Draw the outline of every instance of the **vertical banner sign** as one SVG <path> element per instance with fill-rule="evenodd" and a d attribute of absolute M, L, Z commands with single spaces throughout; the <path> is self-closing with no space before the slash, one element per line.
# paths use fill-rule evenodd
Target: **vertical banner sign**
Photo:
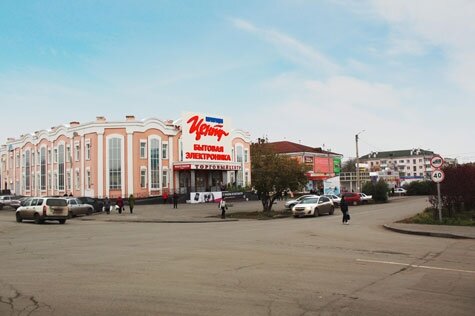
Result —
<path fill-rule="evenodd" d="M 336 174 L 334 175 L 339 175 L 341 172 L 341 158 L 339 157 L 334 157 L 333 160 L 333 172 Z"/>
<path fill-rule="evenodd" d="M 182 119 L 182 130 L 183 160 L 188 161 L 226 162 L 232 162 L 232 143 L 230 135 L 231 131 L 230 120 L 224 117 L 213 115 L 207 115 L 195 113 L 184 113 Z"/>

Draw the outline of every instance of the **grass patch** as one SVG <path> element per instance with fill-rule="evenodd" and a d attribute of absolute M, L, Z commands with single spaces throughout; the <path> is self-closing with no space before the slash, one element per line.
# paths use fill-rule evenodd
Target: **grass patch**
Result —
<path fill-rule="evenodd" d="M 458 213 L 455 217 L 450 218 L 442 214 L 442 222 L 439 222 L 438 217 L 434 217 L 434 210 L 431 208 L 426 208 L 423 213 L 419 213 L 412 217 L 399 221 L 399 223 L 427 224 L 434 225 L 443 225 L 466 226 L 475 226 L 475 211 L 471 211 Z"/>

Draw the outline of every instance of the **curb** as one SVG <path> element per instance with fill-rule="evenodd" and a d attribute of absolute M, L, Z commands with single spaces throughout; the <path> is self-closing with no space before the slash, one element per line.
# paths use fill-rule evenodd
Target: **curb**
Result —
<path fill-rule="evenodd" d="M 474 239 L 474 238 L 466 236 L 464 236 L 448 233 L 433 232 L 427 231 L 418 231 L 396 228 L 386 224 L 383 225 L 384 228 L 395 232 L 409 234 L 427 236 L 444 238 L 463 239 Z"/>
<path fill-rule="evenodd" d="M 187 220 L 129 220 L 109 219 L 106 219 L 102 220 L 97 220 L 100 221 L 106 222 L 127 223 L 208 223 L 227 222 L 234 222 L 238 221 L 237 219 L 219 220 Z M 86 221 L 95 221 L 95 219 L 86 219 Z"/>

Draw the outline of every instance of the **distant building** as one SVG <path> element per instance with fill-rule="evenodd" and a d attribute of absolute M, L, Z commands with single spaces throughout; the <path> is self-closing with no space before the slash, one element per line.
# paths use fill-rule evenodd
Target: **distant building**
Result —
<path fill-rule="evenodd" d="M 432 151 L 420 149 L 409 149 L 407 150 L 402 150 L 378 152 L 372 152 L 359 158 L 361 162 L 367 164 L 369 172 L 387 171 L 391 171 L 398 174 L 401 180 L 401 182 L 406 181 L 430 179 L 432 169 L 430 163 L 430 159 L 436 154 Z"/>
<path fill-rule="evenodd" d="M 267 143 L 276 153 L 288 156 L 294 158 L 308 166 L 308 171 L 306 175 L 308 182 L 306 186 L 307 190 L 319 190 L 323 189 L 323 180 L 324 180 L 340 175 L 342 154 L 324 150 L 320 147 L 312 147 L 287 141 L 280 141 L 278 142 L 273 142 Z"/>

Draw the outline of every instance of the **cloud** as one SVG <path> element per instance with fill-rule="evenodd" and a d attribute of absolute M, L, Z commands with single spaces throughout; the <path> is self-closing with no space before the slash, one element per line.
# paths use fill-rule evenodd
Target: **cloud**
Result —
<path fill-rule="evenodd" d="M 273 30 L 260 28 L 248 21 L 236 18 L 229 18 L 231 22 L 236 28 L 253 34 L 277 47 L 285 57 L 295 63 L 314 67 L 327 74 L 332 74 L 340 71 L 340 66 L 333 62 L 326 56 L 310 46 L 286 34 Z"/>
<path fill-rule="evenodd" d="M 447 74 L 449 78 L 465 91 L 475 94 L 475 67 L 473 59 L 475 55 L 475 23 L 473 22 L 475 14 L 475 1 L 469 0 L 438 1 L 428 0 L 421 0 L 415 1 L 411 0 L 389 1 L 370 0 L 358 5 L 366 7 L 376 18 L 384 20 L 390 27 L 391 32 L 388 42 L 389 48 L 387 52 L 391 55 L 403 54 L 422 55 L 434 48 L 441 49 L 447 61 Z M 350 8 L 355 8 L 355 3 L 351 2 Z M 355 12 L 360 13 L 364 10 L 355 9 Z"/>

